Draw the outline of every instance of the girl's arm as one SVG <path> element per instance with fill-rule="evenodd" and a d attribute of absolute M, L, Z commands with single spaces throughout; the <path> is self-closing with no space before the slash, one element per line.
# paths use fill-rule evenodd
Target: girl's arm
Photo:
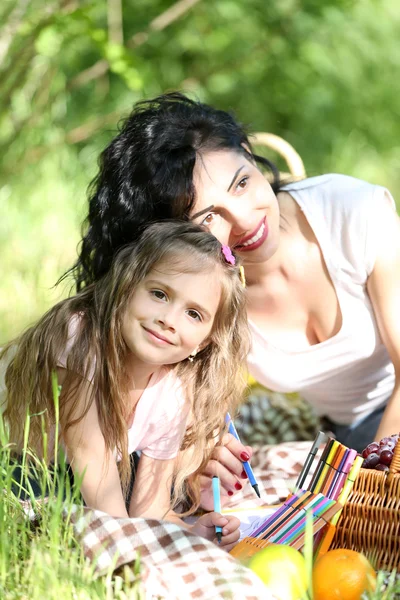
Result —
<path fill-rule="evenodd" d="M 177 458 L 162 460 L 152 458 L 142 453 L 139 463 L 135 479 L 129 510 L 129 517 L 138 517 L 160 519 L 166 519 L 171 507 L 171 489 L 175 462 Z"/>
<path fill-rule="evenodd" d="M 69 462 L 76 478 L 84 477 L 81 484 L 81 492 L 87 506 L 107 513 L 116 517 L 128 517 L 123 496 L 120 479 L 115 458 L 106 448 L 105 441 L 100 426 L 97 413 L 96 403 L 93 402 L 84 418 L 68 429 L 63 437 Z M 84 387 L 81 397 L 78 402 L 72 418 L 77 418 L 81 414 L 85 405 L 85 399 L 90 392 L 91 383 L 87 382 Z"/>
<path fill-rule="evenodd" d="M 381 335 L 395 368 L 395 387 L 384 414 L 376 436 L 377 440 L 394 433 L 400 432 L 400 220 L 388 203 L 382 205 L 382 221 L 384 225 L 382 233 L 379 237 L 379 249 L 374 268 L 368 280 L 368 290 L 374 309 Z"/>
<path fill-rule="evenodd" d="M 240 534 L 239 529 L 240 522 L 236 517 L 223 515 L 213 512 L 202 516 L 192 525 L 187 524 L 175 513 L 171 509 L 171 485 L 176 459 L 160 460 L 151 458 L 142 453 L 139 463 L 129 509 L 129 516 L 146 518 L 161 519 L 175 523 L 196 534 L 211 540 L 216 540 L 215 531 L 215 525 L 223 527 L 223 534 L 220 547 L 228 551 L 237 543 Z"/>

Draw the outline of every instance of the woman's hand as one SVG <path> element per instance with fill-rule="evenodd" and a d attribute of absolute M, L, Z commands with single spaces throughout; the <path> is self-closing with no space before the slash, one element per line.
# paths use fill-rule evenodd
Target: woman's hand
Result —
<path fill-rule="evenodd" d="M 233 516 L 228 516 L 222 515 L 219 513 L 211 512 L 201 516 L 191 527 L 190 530 L 195 533 L 215 543 L 228 552 L 235 546 L 239 539 L 240 535 L 239 527 L 240 523 L 239 519 Z M 221 541 L 219 544 L 216 535 L 215 529 L 216 525 L 222 527 L 222 534 Z"/>
<path fill-rule="evenodd" d="M 206 510 L 213 510 L 212 479 L 213 476 L 218 476 L 220 480 L 221 494 L 221 505 L 226 504 L 230 498 L 247 484 L 247 476 L 243 468 L 243 462 L 250 459 L 252 454 L 252 450 L 250 446 L 245 446 L 232 435 L 228 433 L 222 438 L 221 444 L 215 447 L 210 460 L 205 469 L 200 477 L 201 495 L 201 507 Z"/>

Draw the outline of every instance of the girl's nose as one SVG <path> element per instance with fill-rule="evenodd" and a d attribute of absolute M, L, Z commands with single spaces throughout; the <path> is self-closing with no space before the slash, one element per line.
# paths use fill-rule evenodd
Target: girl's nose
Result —
<path fill-rule="evenodd" d="M 176 320 L 174 316 L 173 311 L 169 310 L 165 312 L 161 315 L 159 315 L 156 319 L 157 324 L 158 324 L 163 328 L 168 329 L 175 332 L 175 322 Z"/>

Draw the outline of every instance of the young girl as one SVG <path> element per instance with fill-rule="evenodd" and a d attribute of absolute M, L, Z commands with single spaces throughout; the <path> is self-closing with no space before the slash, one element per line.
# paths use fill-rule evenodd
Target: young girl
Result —
<path fill-rule="evenodd" d="M 234 256 L 213 236 L 194 224 L 165 221 L 150 225 L 134 243 L 120 250 L 107 274 L 72 297 L 57 304 L 34 326 L 3 350 L 2 357 L 13 349 L 5 377 L 6 393 L 4 416 L 17 451 L 22 451 L 24 414 L 43 415 L 50 438 L 54 439 L 55 413 L 51 381 L 54 370 L 62 387 L 60 398 L 60 438 L 74 475 L 83 476 L 81 492 L 87 505 L 118 517 L 142 517 L 173 520 L 177 518 L 171 509 L 190 493 L 193 511 L 200 504 L 198 478 L 224 428 L 224 417 L 228 410 L 233 413 L 243 388 L 242 367 L 249 347 L 244 302 L 244 290 Z M 192 530 L 213 540 L 216 524 L 224 528 L 223 544 L 228 548 L 238 539 L 238 520 L 211 513 L 200 518 Z M 37 453 L 43 455 L 42 417 L 32 416 L 28 444 Z M 131 473 L 129 455 L 138 449 L 141 453 L 128 512 L 125 497 Z M 190 453 L 190 465 L 188 460 L 176 461 L 180 448 Z"/>

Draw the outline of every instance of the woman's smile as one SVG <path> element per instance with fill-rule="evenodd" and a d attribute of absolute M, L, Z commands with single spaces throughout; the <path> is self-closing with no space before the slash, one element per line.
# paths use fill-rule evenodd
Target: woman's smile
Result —
<path fill-rule="evenodd" d="M 268 224 L 265 216 L 261 223 L 257 228 L 256 231 L 250 234 L 244 238 L 239 243 L 235 245 L 235 249 L 239 252 L 247 251 L 252 251 L 260 247 L 267 238 L 268 236 Z"/>

